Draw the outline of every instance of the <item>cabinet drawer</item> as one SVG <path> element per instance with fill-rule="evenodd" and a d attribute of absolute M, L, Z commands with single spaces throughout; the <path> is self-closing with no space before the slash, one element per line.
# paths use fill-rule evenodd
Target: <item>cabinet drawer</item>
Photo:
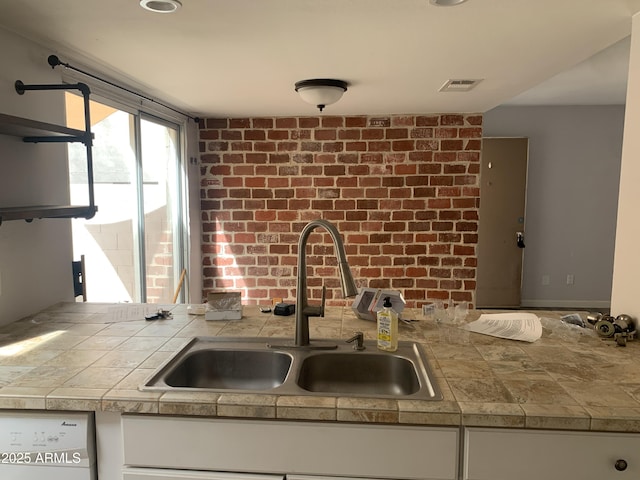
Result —
<path fill-rule="evenodd" d="M 627 480 L 640 478 L 640 435 L 584 432 L 540 431 L 469 428 L 465 430 L 465 448 L 463 474 L 464 480 L 530 480 L 564 480 L 568 479 L 593 480 L 613 479 Z M 627 468 L 623 471 L 616 470 L 615 465 L 620 458 L 627 462 Z"/>
<path fill-rule="evenodd" d="M 124 464 L 131 467 L 166 468 L 278 474 L 417 479 L 455 479 L 457 474 L 459 428 L 441 428 L 320 423 L 212 419 L 172 417 L 123 415 Z"/>

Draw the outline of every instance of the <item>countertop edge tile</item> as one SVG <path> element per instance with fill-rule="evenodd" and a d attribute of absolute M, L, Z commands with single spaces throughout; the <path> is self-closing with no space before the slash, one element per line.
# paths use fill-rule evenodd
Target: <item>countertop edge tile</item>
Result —
<path fill-rule="evenodd" d="M 91 411 L 101 410 L 102 399 L 109 389 L 96 389 L 74 388 L 61 387 L 54 390 L 47 395 L 46 400 L 47 410 Z"/>
<path fill-rule="evenodd" d="M 640 433 L 640 409 L 636 408 L 620 407 L 584 407 L 591 414 L 591 431 L 597 431 L 620 432 L 635 433 Z"/>
<path fill-rule="evenodd" d="M 591 429 L 591 416 L 588 411 L 579 406 L 571 405 L 526 404 L 522 404 L 521 407 L 525 413 L 525 427 L 534 429 L 587 431 Z"/>
<path fill-rule="evenodd" d="M 137 390 L 120 390 L 112 389 L 105 394 L 102 400 L 101 407 L 103 411 L 129 413 L 159 413 L 159 404 L 160 392 L 141 392 Z"/>
<path fill-rule="evenodd" d="M 459 402 L 462 413 L 462 426 L 475 426 L 490 427 L 513 428 L 525 428 L 525 413 L 519 404 L 503 403 L 487 403 Z"/>
<path fill-rule="evenodd" d="M 324 396 L 293 396 L 278 396 L 276 403 L 276 418 L 282 419 L 301 420 L 336 421 L 337 417 L 337 398 Z"/>
<path fill-rule="evenodd" d="M 377 398 L 338 397 L 337 402 L 337 409 L 336 420 L 346 422 L 377 423 L 399 423 L 399 414 L 397 401 L 389 399 Z"/>
<path fill-rule="evenodd" d="M 399 419 L 399 423 L 404 424 L 430 425 L 461 426 L 461 411 L 457 402 L 449 400 L 436 401 L 424 400 L 398 400 Z"/>
<path fill-rule="evenodd" d="M 162 394 L 159 400 L 159 413 L 174 415 L 217 416 L 217 402 L 220 394 L 207 392 L 180 392 L 172 391 Z"/>
<path fill-rule="evenodd" d="M 5 387 L 0 390 L 0 409 L 20 409 L 35 410 L 39 409 L 46 410 L 46 397 L 50 392 L 54 390 L 54 387 Z"/>
<path fill-rule="evenodd" d="M 277 396 L 269 394 L 261 395 L 262 394 L 223 393 L 218 397 L 217 406 L 217 416 L 222 417 L 257 418 L 276 418 L 276 406 Z"/>

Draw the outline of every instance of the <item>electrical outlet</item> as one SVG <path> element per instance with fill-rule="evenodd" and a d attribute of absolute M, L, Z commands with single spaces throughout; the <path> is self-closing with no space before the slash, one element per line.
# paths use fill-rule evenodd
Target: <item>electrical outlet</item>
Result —
<path fill-rule="evenodd" d="M 550 285 L 550 276 L 548 275 L 543 275 L 541 281 L 541 282 L 543 286 L 547 286 Z"/>
<path fill-rule="evenodd" d="M 572 274 L 568 274 L 566 278 L 566 284 L 569 285 L 573 285 L 574 283 L 574 275 Z"/>

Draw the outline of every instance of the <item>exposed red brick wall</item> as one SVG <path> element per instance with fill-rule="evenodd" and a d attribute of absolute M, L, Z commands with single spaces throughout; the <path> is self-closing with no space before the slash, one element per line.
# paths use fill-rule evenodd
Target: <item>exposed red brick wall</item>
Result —
<path fill-rule="evenodd" d="M 331 116 L 284 118 L 205 119 L 200 125 L 202 223 L 203 229 L 203 278 L 205 291 L 221 289 L 242 290 L 244 304 L 269 303 L 274 296 L 294 301 L 298 238 L 306 222 L 321 217 L 334 223 L 343 237 L 348 260 L 359 286 L 401 290 L 409 306 L 418 306 L 432 299 L 475 302 L 480 156 L 483 117 L 478 114 L 429 115 L 357 116 Z M 319 299 L 322 282 L 327 286 L 327 304 L 343 305 L 332 241 L 320 228 L 311 233 L 307 262 L 310 297 Z"/>

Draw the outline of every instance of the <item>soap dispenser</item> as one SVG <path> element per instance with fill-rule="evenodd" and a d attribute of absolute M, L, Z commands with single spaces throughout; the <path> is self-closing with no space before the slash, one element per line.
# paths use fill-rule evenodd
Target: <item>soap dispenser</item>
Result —
<path fill-rule="evenodd" d="M 396 351 L 398 346 L 398 315 L 392 308 L 392 304 L 389 297 L 385 297 L 383 305 L 383 309 L 377 312 L 377 346 L 380 350 L 392 352 Z"/>

